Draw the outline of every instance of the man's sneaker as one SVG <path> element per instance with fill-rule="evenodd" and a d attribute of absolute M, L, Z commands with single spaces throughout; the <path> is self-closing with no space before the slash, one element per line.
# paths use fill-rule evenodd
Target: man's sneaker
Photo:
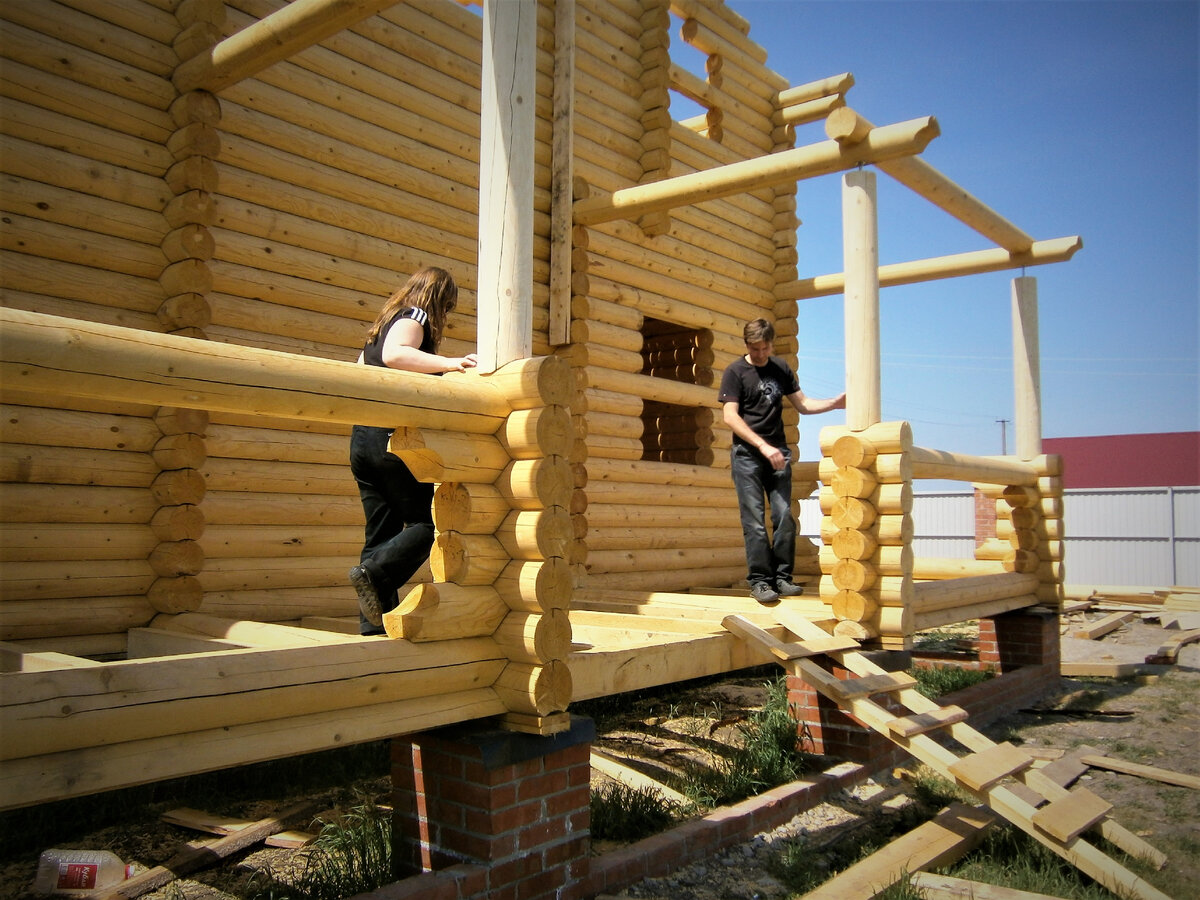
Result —
<path fill-rule="evenodd" d="M 751 585 L 750 592 L 752 598 L 762 604 L 772 604 L 778 602 L 779 598 L 779 594 L 766 582 L 758 582 Z"/>
<path fill-rule="evenodd" d="M 372 583 L 368 573 L 363 566 L 359 565 L 350 569 L 348 575 L 349 579 L 357 594 L 359 607 L 364 618 L 372 625 L 376 627 L 382 627 L 382 609 L 376 589 Z"/>
<path fill-rule="evenodd" d="M 780 579 L 776 581 L 776 589 L 779 595 L 783 597 L 797 596 L 803 593 L 803 588 L 785 579 Z"/>

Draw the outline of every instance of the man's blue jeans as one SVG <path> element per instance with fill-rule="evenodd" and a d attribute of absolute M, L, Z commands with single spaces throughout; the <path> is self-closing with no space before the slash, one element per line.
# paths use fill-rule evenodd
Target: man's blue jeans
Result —
<path fill-rule="evenodd" d="M 777 472 L 756 449 L 735 442 L 731 450 L 731 472 L 738 498 L 748 569 L 747 579 L 751 586 L 764 582 L 773 588 L 778 580 L 792 580 L 795 554 L 796 525 L 791 513 L 792 487 L 789 448 L 781 447 L 785 460 L 785 467 Z M 769 504 L 773 536 L 768 540 L 765 524 L 766 506 L 764 496 Z"/>

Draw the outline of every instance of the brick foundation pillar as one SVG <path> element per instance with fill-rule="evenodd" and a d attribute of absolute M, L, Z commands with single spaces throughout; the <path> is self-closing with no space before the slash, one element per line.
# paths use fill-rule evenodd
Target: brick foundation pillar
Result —
<path fill-rule="evenodd" d="M 798 676 L 789 675 L 787 680 L 789 705 L 798 724 L 804 750 L 862 764 L 883 765 L 888 755 L 896 752 L 896 762 L 905 755 L 887 738 L 841 711 L 837 704 L 820 694 Z M 904 670 L 910 662 L 910 655 L 904 652 L 878 651 L 863 653 L 888 671 Z M 833 664 L 826 656 L 817 663 L 841 679 L 853 677 L 846 669 Z M 878 694 L 873 700 L 900 715 L 905 711 L 887 696 Z"/>
<path fill-rule="evenodd" d="M 578 896 L 578 886 L 586 871 L 590 846 L 589 827 L 590 748 L 596 732 L 591 719 L 573 716 L 570 730 L 544 738 L 466 724 L 397 739 L 393 743 L 393 848 L 397 876 L 404 877 L 466 863 L 482 865 L 485 876 L 466 895 L 498 900 L 566 900 Z"/>
<path fill-rule="evenodd" d="M 974 510 L 975 544 L 977 548 L 987 540 L 997 537 L 997 517 L 995 501 L 976 488 L 974 492 Z"/>
<path fill-rule="evenodd" d="M 1033 612 L 1020 610 L 979 620 L 979 663 L 983 666 L 992 666 L 1002 674 L 1024 667 L 1039 667 L 1045 670 L 1043 677 L 1057 679 L 1060 670 L 1061 652 L 1058 614 L 1051 612 Z"/>

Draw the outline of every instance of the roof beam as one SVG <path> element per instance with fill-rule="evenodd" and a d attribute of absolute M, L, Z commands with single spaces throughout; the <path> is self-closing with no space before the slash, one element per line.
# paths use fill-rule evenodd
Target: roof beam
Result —
<path fill-rule="evenodd" d="M 574 219 L 576 223 L 589 226 L 619 219 L 632 220 L 645 213 L 661 211 L 757 189 L 846 170 L 862 165 L 919 153 L 941 132 L 934 117 L 922 118 L 870 129 L 868 134 L 849 147 L 830 140 L 616 191 L 609 195 L 589 197 L 575 202 Z"/>
<path fill-rule="evenodd" d="M 883 287 L 924 282 L 955 277 L 1062 262 L 1067 260 L 1084 245 L 1079 235 L 1034 242 L 1027 251 L 1016 253 L 1000 248 L 995 248 L 879 266 L 879 285 Z M 839 294 L 844 291 L 845 273 L 831 273 L 802 279 L 782 285 L 776 290 L 780 300 L 799 300 Z"/>
<path fill-rule="evenodd" d="M 202 89 L 213 93 L 254 75 L 272 65 L 397 3 L 397 0 L 293 0 L 288 5 L 221 41 L 207 52 L 188 59 L 176 68 L 172 80 L 179 93 Z"/>
<path fill-rule="evenodd" d="M 1033 245 L 1034 239 L 924 161 L 913 157 L 875 161 L 878 168 L 949 214 L 1010 252 L 1019 253 L 1026 251 Z M 842 107 L 833 111 L 826 120 L 826 134 L 847 148 L 855 146 L 870 135 L 875 127 L 850 107 Z"/>

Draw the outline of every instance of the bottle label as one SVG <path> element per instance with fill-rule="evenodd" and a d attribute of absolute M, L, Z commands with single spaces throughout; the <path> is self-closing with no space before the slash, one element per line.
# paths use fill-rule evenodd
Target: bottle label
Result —
<path fill-rule="evenodd" d="M 96 887 L 98 872 L 100 867 L 98 863 L 65 863 L 60 865 L 59 870 L 58 889 L 92 889 Z"/>

